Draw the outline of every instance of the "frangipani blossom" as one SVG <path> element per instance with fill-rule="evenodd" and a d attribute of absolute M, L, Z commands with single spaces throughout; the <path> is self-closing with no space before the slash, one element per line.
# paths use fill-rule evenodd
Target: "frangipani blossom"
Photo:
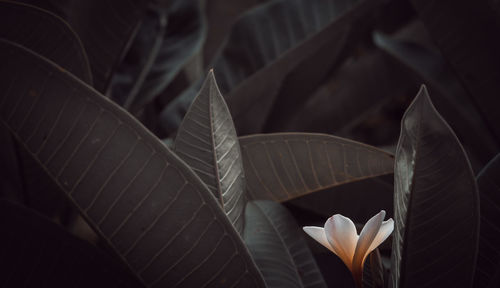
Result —
<path fill-rule="evenodd" d="M 345 264 L 351 272 L 358 287 L 361 287 L 362 281 L 362 274 L 364 262 L 367 256 L 383 242 L 392 232 L 394 228 L 394 223 L 392 219 L 383 222 L 385 211 L 383 210 L 368 220 L 358 237 L 355 225 L 350 219 L 339 214 L 335 214 L 325 222 L 324 228 L 321 227 L 307 226 L 302 229 L 310 236 L 337 255 Z"/>

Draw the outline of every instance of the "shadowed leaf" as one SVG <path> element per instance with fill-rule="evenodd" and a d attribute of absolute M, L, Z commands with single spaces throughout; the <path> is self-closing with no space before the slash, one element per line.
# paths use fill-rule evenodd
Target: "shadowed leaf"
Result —
<path fill-rule="evenodd" d="M 2 287 L 144 287 L 138 280 L 133 278 L 122 264 L 111 258 L 94 246 L 73 236 L 51 221 L 27 208 L 5 201 L 0 201 L 0 228 L 3 232 L 0 241 L 0 266 L 3 270 L 0 274 L 0 283 Z"/>
<path fill-rule="evenodd" d="M 485 124 L 474 103 L 467 94 L 456 77 L 451 70 L 445 60 L 439 52 L 429 49 L 418 43 L 410 41 L 398 40 L 380 33 L 376 33 L 374 37 L 374 42 L 383 50 L 409 68 L 428 84 L 428 88 L 434 97 L 434 104 L 453 129 L 467 150 L 469 157 L 477 157 L 481 162 L 480 167 L 482 168 L 496 153 L 500 149 L 494 136 Z M 418 25 L 415 29 L 419 29 Z"/>
<path fill-rule="evenodd" d="M 391 275 L 392 287 L 471 287 L 473 278 L 479 230 L 479 200 L 475 181 L 467 156 L 452 130 L 435 109 L 431 102 L 424 85 L 402 118 L 401 125 L 401 133 L 396 153 L 395 168 L 394 216 L 395 230 L 393 234 L 392 263 Z"/>
<path fill-rule="evenodd" d="M 241 15 L 250 9 L 266 2 L 270 0 L 241 0 L 237 1 L 229 0 L 209 0 L 206 6 L 207 28 L 207 37 L 203 49 L 203 59 L 206 67 L 213 59 L 213 58 L 221 46 L 224 45 L 224 40 L 228 33 L 230 32 L 233 25 Z M 224 14 L 224 18 L 220 16 Z"/>
<path fill-rule="evenodd" d="M 496 136 L 497 142 L 500 137 L 500 115 L 497 109 L 499 104 L 498 95 L 500 88 L 500 54 L 500 42 L 498 36 L 500 32 L 499 11 L 500 6 L 498 1 L 481 0 L 472 2 L 468 1 L 438 0 L 411 0 L 413 5 L 419 17 L 424 23 L 429 33 L 460 80 L 483 117 L 488 128 Z"/>
<path fill-rule="evenodd" d="M 381 1 L 358 1 L 354 0 L 334 1 L 305 1 L 301 0 L 289 1 L 271 1 L 247 13 L 234 26 L 226 44 L 213 64 L 214 70 L 223 92 L 228 92 L 226 98 L 238 130 L 240 134 L 258 133 L 262 131 L 269 117 L 279 121 L 280 115 L 288 115 L 295 107 L 306 100 L 305 96 L 311 93 L 322 81 L 338 60 L 355 21 L 379 5 Z"/>
<path fill-rule="evenodd" d="M 25 195 L 23 195 L 23 181 L 20 164 L 18 158 L 18 146 L 17 144 L 11 135 L 9 130 L 2 124 L 0 126 L 0 163 L 3 163 L 0 166 L 0 198 L 21 203 L 25 201 Z"/>
<path fill-rule="evenodd" d="M 382 1 L 331 0 L 329 1 L 279 0 L 269 2 L 248 11 L 235 23 L 225 43 L 211 64 L 234 120 L 239 134 L 245 134 L 261 132 L 277 97 L 281 95 L 286 95 L 280 105 L 285 109 L 305 100 L 305 96 L 321 83 L 337 61 L 354 22 L 379 5 Z M 184 106 L 192 100 L 198 88 L 190 88 L 162 112 L 163 121 L 177 122 L 180 118 L 170 115 L 184 111 L 179 106 Z M 167 128 L 176 127 L 175 123 L 163 123 Z"/>
<path fill-rule="evenodd" d="M 489 286 L 488 284 L 487 288 L 495 288 L 500 286 L 500 265 L 498 265 L 495 272 L 492 276 L 491 281 L 489 281 Z"/>
<path fill-rule="evenodd" d="M 153 0 L 90 0 L 86 1 L 70 0 L 17 0 L 24 2 L 49 10 L 66 20 L 79 37 L 87 53 L 93 77 L 94 88 L 102 93 L 108 92 L 112 77 L 118 65 L 121 61 L 133 40 L 143 20 L 147 7 Z M 155 2 L 165 4 L 165 0 L 154 1 Z M 33 25 L 27 25 L 27 29 L 31 27 Z"/>
<path fill-rule="evenodd" d="M 372 177 L 393 173 L 393 158 L 390 154 L 371 146 L 345 139 L 329 135 L 309 133 L 276 133 L 251 135 L 240 138 L 249 197 L 253 199 L 270 199 L 278 201 L 285 201 L 320 190 L 339 185 Z"/>
<path fill-rule="evenodd" d="M 345 60 L 340 66 L 315 92 L 310 95 L 307 100 L 296 113 L 282 116 L 288 121 L 282 121 L 283 125 L 274 125 L 280 131 L 297 131 L 326 133 L 357 140 L 363 142 L 371 142 L 378 145 L 387 145 L 397 140 L 397 131 L 398 126 L 396 121 L 384 119 L 384 115 L 379 116 L 390 105 L 400 106 L 407 98 L 407 88 L 415 85 L 406 69 L 379 50 L 372 50 L 364 53 L 359 57 L 351 57 Z M 361 133 L 355 133 L 355 129 L 373 117 L 377 118 L 376 123 Z"/>
<path fill-rule="evenodd" d="M 176 136 L 174 150 L 198 175 L 208 187 L 214 196 L 219 201 L 230 220 L 238 232 L 242 233 L 244 224 L 245 192 L 245 180 L 239 143 L 230 113 L 218 88 L 212 71 L 210 71 L 203 86 L 185 116 Z"/>
<path fill-rule="evenodd" d="M 363 288 L 384 288 L 384 273 L 381 256 L 379 250 L 380 249 L 375 249 L 367 258 L 364 265 L 363 272 Z"/>
<path fill-rule="evenodd" d="M 76 77 L 92 86 L 92 76 L 88 60 L 81 42 L 76 34 L 64 20 L 51 12 L 29 5 L 0 0 L 0 12 L 1 16 L 0 37 L 19 44 L 45 57 L 58 64 L 61 69 L 65 69 Z M 16 142 L 14 152 L 8 147 L 1 150 L 0 154 L 10 153 L 10 155 L 1 157 L 10 157 L 11 162 L 2 162 L 4 167 L 9 170 L 10 175 L 8 181 L 12 182 L 16 178 L 11 174 L 18 173 L 21 181 L 18 186 L 17 193 L 24 193 L 23 202 L 30 207 L 52 218 L 67 209 L 67 203 L 53 183 L 45 175 L 43 171 L 34 161 L 30 161 L 30 157 L 22 147 L 18 147 Z"/>
<path fill-rule="evenodd" d="M 7 1 L 0 1 L 0 12 L 2 16 L 0 28 L 0 37 L 19 44 L 49 59 L 70 72 L 77 77 L 88 84 L 92 86 L 92 77 L 88 60 L 81 42 L 79 38 L 66 21 L 51 12 L 29 5 Z"/>
<path fill-rule="evenodd" d="M 272 201 L 252 201 L 247 204 L 245 215 L 246 224 L 244 231 L 244 239 L 251 253 L 265 280 L 268 287 L 326 287 L 324 280 L 304 238 L 304 234 L 292 217 L 284 207 L 279 204 Z"/>
<path fill-rule="evenodd" d="M 128 0 L 101 0 L 97 1 L 92 0 L 88 1 L 72 1 L 67 8 L 67 21 L 76 32 L 82 41 L 88 56 L 94 79 L 94 85 L 95 89 L 102 93 L 106 92 L 109 87 L 111 77 L 118 64 L 121 60 L 125 51 L 135 35 L 146 10 L 147 4 L 152 1 Z"/>
<path fill-rule="evenodd" d="M 491 287 L 499 287 L 494 285 L 495 274 L 500 272 L 496 272 L 500 266 L 500 250 L 498 246 L 500 242 L 500 225 L 498 221 L 500 218 L 500 154 L 493 158 L 484 169 L 480 173 L 477 178 L 480 200 L 480 232 L 478 256 L 475 274 L 474 287 Z M 500 279 L 496 279 L 497 284 Z"/>
<path fill-rule="evenodd" d="M 18 45 L 5 41 L 0 41 L 0 116 L 2 121 L 75 205 L 93 228 L 141 280 L 149 287 L 173 287 L 177 286 L 198 287 L 264 287 L 263 281 L 241 239 L 206 187 L 190 168 L 138 122 L 122 109 L 53 63 Z"/>
<path fill-rule="evenodd" d="M 164 90 L 189 60 L 201 50 L 206 30 L 202 8 L 201 1 L 197 0 L 177 0 L 169 2 L 166 8 L 156 5 L 149 9 L 134 40 L 130 49 L 119 67 L 120 71 L 113 80 L 113 97 L 126 108 L 136 112 L 150 102 Z"/>

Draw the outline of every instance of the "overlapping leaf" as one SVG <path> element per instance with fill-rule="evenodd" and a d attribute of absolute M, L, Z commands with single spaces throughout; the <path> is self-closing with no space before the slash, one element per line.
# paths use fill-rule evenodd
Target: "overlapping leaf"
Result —
<path fill-rule="evenodd" d="M 360 1 L 350 0 L 342 1 L 334 0 L 330 1 L 278 0 L 264 4 L 245 13 L 235 24 L 225 44 L 221 49 L 211 65 L 233 116 L 239 134 L 260 133 L 278 96 L 284 95 L 280 105 L 284 109 L 304 101 L 304 97 L 319 84 L 337 61 L 354 22 L 379 5 L 382 1 Z M 171 115 L 183 111 L 181 107 L 194 98 L 197 87 L 187 91 L 162 113 L 163 120 L 167 122 L 164 126 L 177 126 L 169 122 L 175 122 L 180 119 Z"/>
<path fill-rule="evenodd" d="M 434 95 L 434 104 L 453 129 L 466 149 L 470 149 L 469 157 L 476 157 L 482 162 L 481 167 L 494 156 L 499 149 L 499 145 L 477 110 L 475 104 L 461 85 L 458 79 L 451 70 L 442 55 L 437 51 L 431 50 L 415 42 L 399 40 L 392 38 L 380 33 L 375 33 L 374 42 L 382 49 L 412 70 L 427 84 L 429 89 Z"/>
<path fill-rule="evenodd" d="M 92 77 L 88 60 L 85 51 L 79 38 L 69 25 L 60 17 L 48 11 L 29 5 L 7 1 L 0 1 L 0 12 L 2 16 L 0 28 L 0 37 L 19 44 L 51 60 L 70 72 L 77 77 L 88 84 L 92 86 Z"/>
<path fill-rule="evenodd" d="M 103 93 L 108 89 L 111 77 L 122 57 L 128 45 L 133 39 L 143 17 L 147 6 L 150 1 L 132 0 L 101 0 L 97 1 L 91 0 L 89 1 L 71 1 L 67 10 L 67 20 L 70 25 L 76 32 L 82 41 L 88 56 L 94 79 L 94 87 L 99 91 Z"/>
<path fill-rule="evenodd" d="M 359 180 L 393 173 L 393 156 L 374 147 L 338 137 L 323 134 L 305 133 L 278 133 L 270 134 L 251 135 L 239 138 L 242 150 L 243 160 L 247 181 L 247 189 L 251 199 L 270 199 L 278 201 L 284 201 L 316 191 Z"/>
<path fill-rule="evenodd" d="M 407 110 L 402 120 L 400 137 L 396 153 L 395 168 L 394 214 L 395 228 L 393 235 L 392 262 L 391 275 L 392 287 L 471 287 L 473 278 L 476 258 L 479 230 L 479 200 L 475 180 L 467 157 L 455 134 L 435 109 L 431 102 L 426 89 L 422 87 L 416 98 Z"/>
<path fill-rule="evenodd" d="M 362 278 L 364 288 L 382 288 L 386 287 L 384 284 L 384 271 L 381 256 L 379 250 L 375 249 L 367 258 L 364 265 L 363 272 L 363 280 Z"/>
<path fill-rule="evenodd" d="M 228 217 L 238 232 L 242 233 L 244 224 L 245 194 L 246 187 L 241 154 L 239 143 L 230 113 L 218 88 L 212 71 L 210 71 L 204 84 L 185 116 L 175 139 L 175 151 L 201 178 L 221 204 Z"/>
<path fill-rule="evenodd" d="M 119 66 L 119 72 L 113 80 L 113 96 L 119 103 L 123 103 L 124 107 L 133 111 L 137 111 L 152 100 L 162 92 L 190 59 L 198 53 L 202 46 L 206 31 L 201 1 L 197 0 L 177 0 L 169 2 L 167 8 L 154 6 L 148 10 L 135 39 L 123 62 Z"/>
<path fill-rule="evenodd" d="M 485 120 L 488 127 L 499 140 L 500 138 L 500 114 L 496 112 L 499 103 L 497 95 L 500 90 L 500 56 L 500 41 L 497 41 L 497 36 L 500 32 L 500 24 L 498 20 L 498 13 L 500 6 L 498 2 L 483 0 L 471 2 L 467 1 L 413 0 L 412 3 L 420 18 L 424 23 L 429 33 L 442 52 L 444 57 L 456 73 Z"/>
<path fill-rule="evenodd" d="M 64 20 L 51 12 L 29 5 L 7 1 L 0 1 L 0 12 L 2 16 L 0 22 L 0 37 L 15 42 L 44 56 L 55 62 L 61 67 L 88 84 L 92 85 L 92 75 L 87 57 L 81 42 L 76 34 Z M 9 147 L 9 141 L 5 138 L 1 145 L 6 145 L 0 152 L 3 162 L 2 168 L 8 171 L 9 178 L 4 182 L 12 187 L 17 186 L 15 191 L 11 191 L 10 195 L 17 194 L 23 194 L 23 202 L 40 212 L 50 217 L 56 216 L 62 210 L 67 208 L 66 202 L 53 183 L 44 177 L 44 173 L 35 162 L 29 160 L 30 156 L 26 154 L 25 150 L 16 145 Z M 11 137 L 8 133 L 5 137 Z M 19 183 L 15 184 L 16 178 Z"/>
<path fill-rule="evenodd" d="M 480 199 L 480 232 L 478 256 L 475 274 L 474 287 L 493 287 L 498 286 L 500 279 L 494 280 L 495 273 L 499 274 L 500 260 L 500 249 L 498 245 L 500 242 L 500 224 L 497 222 L 500 217 L 500 155 L 497 155 L 481 172 L 477 177 Z"/>
<path fill-rule="evenodd" d="M 405 69 L 380 50 L 368 51 L 361 56 L 348 59 L 313 93 L 309 96 L 307 100 L 295 114 L 283 116 L 289 120 L 273 127 L 281 131 L 300 131 L 329 133 L 349 138 L 355 138 L 359 141 L 367 140 L 374 141 L 378 144 L 385 145 L 392 143 L 397 136 L 393 131 L 397 131 L 398 125 L 391 119 L 387 119 L 384 108 L 405 101 L 408 87 L 413 87 L 415 83 Z M 366 122 L 376 122 L 359 133 L 354 135 L 353 130 Z M 376 117 L 376 121 L 369 121 Z"/>
<path fill-rule="evenodd" d="M 94 246 L 71 235 L 46 218 L 24 207 L 2 200 L 0 204 L 0 228 L 3 232 L 0 241 L 0 266 L 3 270 L 0 274 L 0 283 L 2 287 L 116 287 L 145 287 L 131 275 L 127 269 Z"/>
<path fill-rule="evenodd" d="M 243 236 L 250 251 L 265 280 L 268 287 L 326 287 L 324 280 L 308 247 L 303 233 L 287 210 L 279 204 L 272 201 L 250 201 L 247 205 L 245 213 L 246 223 Z"/>
<path fill-rule="evenodd" d="M 0 41 L 1 62 L 0 71 L 0 116 L 2 121 L 64 192 L 98 233 L 128 265 L 148 287 L 202 287 L 264 287 L 264 282 L 241 239 L 206 187 L 190 168 L 139 123 L 123 110 L 68 73 L 46 59 L 9 41 Z"/>
<path fill-rule="evenodd" d="M 0 162 L 3 165 L 0 165 L 0 198 L 9 200 L 23 202 L 25 196 L 20 193 L 23 189 L 23 180 L 19 162 L 17 156 L 17 144 L 6 127 L 0 124 Z"/>

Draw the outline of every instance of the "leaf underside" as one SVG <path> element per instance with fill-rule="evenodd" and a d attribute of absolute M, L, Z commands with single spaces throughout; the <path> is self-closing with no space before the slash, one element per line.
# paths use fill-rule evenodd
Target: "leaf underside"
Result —
<path fill-rule="evenodd" d="M 407 110 L 402 120 L 400 137 L 396 153 L 395 168 L 395 183 L 394 208 L 395 230 L 393 234 L 392 263 L 391 275 L 392 287 L 471 287 L 475 265 L 479 224 L 478 193 L 470 164 L 461 145 L 451 129 L 435 109 L 431 102 L 426 89 L 422 87 L 416 98 Z"/>
<path fill-rule="evenodd" d="M 494 284 L 495 273 L 500 273 L 500 257 L 500 249 L 498 245 L 500 242 L 500 225 L 498 221 L 500 217 L 500 155 L 496 155 L 480 173 L 477 178 L 480 200 L 480 206 L 481 210 L 480 214 L 480 232 L 478 256 L 474 282 L 474 287 L 498 287 L 498 284 Z M 496 283 L 500 283 L 500 279 L 496 279 Z"/>
<path fill-rule="evenodd" d="M 246 223 L 244 233 L 244 239 L 265 280 L 268 287 L 326 287 L 324 280 L 309 249 L 305 240 L 303 231 L 299 228 L 294 219 L 283 206 L 273 201 L 259 200 L 261 201 L 251 201 L 247 204 L 245 214 Z"/>
<path fill-rule="evenodd" d="M 229 287 L 265 287 L 264 283 L 241 239 L 206 187 L 190 168 L 139 123 L 123 110 L 68 73 L 46 59 L 22 47 L 7 41 L 0 41 L 0 116 L 2 121 L 73 203 L 93 228 L 141 280 L 149 287 Z"/>
<path fill-rule="evenodd" d="M 208 187 L 214 196 L 221 204 L 228 217 L 238 232 L 242 233 L 244 224 L 245 192 L 245 179 L 239 143 L 230 113 L 218 88 L 212 71 L 210 71 L 205 82 L 198 95 L 194 100 L 185 116 L 176 136 L 174 150 L 198 175 Z"/>
<path fill-rule="evenodd" d="M 247 190 L 251 199 L 268 199 L 278 201 L 285 201 L 320 190 L 372 177 L 393 173 L 393 158 L 390 154 L 371 146 L 338 137 L 323 134 L 305 133 L 275 133 L 273 134 L 259 134 L 240 137 L 240 141 L 247 184 Z"/>
<path fill-rule="evenodd" d="M 94 246 L 73 236 L 48 219 L 22 206 L 0 200 L 0 228 L 3 232 L 0 238 L 0 266 L 3 270 L 0 274 L 0 286 L 5 287 L 143 287 L 138 281 L 131 276 L 125 268 Z"/>

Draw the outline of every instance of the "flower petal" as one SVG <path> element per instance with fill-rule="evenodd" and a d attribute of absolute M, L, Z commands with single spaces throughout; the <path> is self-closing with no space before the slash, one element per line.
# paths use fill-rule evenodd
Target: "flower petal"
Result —
<path fill-rule="evenodd" d="M 324 228 L 320 227 L 312 226 L 305 226 L 304 228 L 303 226 L 304 233 L 305 232 L 311 237 L 324 246 L 328 249 L 335 253 L 336 253 L 330 245 L 327 239 Z"/>
<path fill-rule="evenodd" d="M 386 221 L 383 221 L 381 225 L 380 229 L 372 243 L 368 249 L 366 253 L 367 255 L 377 248 L 381 243 L 385 241 L 392 232 L 394 228 L 394 222 L 392 218 L 391 218 Z"/>
<path fill-rule="evenodd" d="M 367 250 L 368 251 L 377 235 L 381 227 L 383 220 L 385 216 L 385 211 L 383 210 L 375 215 L 366 223 L 361 232 L 359 238 L 355 251 L 353 259 L 353 268 L 362 269 L 363 265 L 365 259 L 368 254 Z"/>
<path fill-rule="evenodd" d="M 343 261 L 347 265 L 350 270 L 352 266 L 352 262 L 357 242 L 358 242 L 358 237 L 355 225 L 350 219 L 339 214 L 336 214 L 328 219 L 325 224 L 325 231 L 326 237 L 328 241 L 332 247 L 334 251 Z"/>

